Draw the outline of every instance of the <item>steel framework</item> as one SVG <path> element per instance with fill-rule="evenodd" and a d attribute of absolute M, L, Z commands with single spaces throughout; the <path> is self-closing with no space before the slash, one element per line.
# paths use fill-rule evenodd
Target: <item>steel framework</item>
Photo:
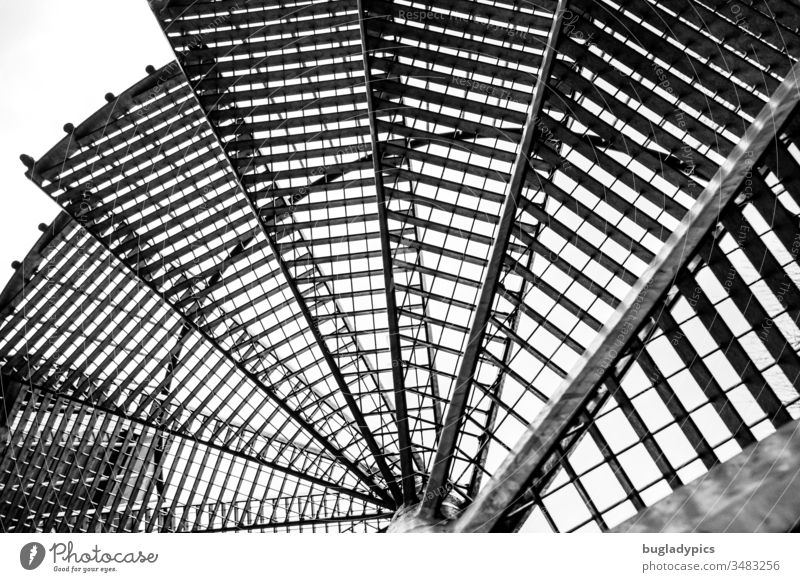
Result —
<path fill-rule="evenodd" d="M 389 1 L 151 0 L 150 5 L 177 57 L 108 102 L 38 159 L 23 156 L 28 178 L 63 209 L 14 272 L 0 299 L 0 529 L 12 531 L 532 531 L 704 529 L 790 530 L 800 521 L 798 504 L 774 497 L 800 470 L 796 431 L 800 408 L 800 11 L 794 0 L 687 0 Z M 754 500 L 740 519 L 667 515 L 672 500 L 692 499 L 700 509 L 740 490 Z M 763 481 L 768 459 L 782 463 L 773 487 L 752 487 L 747 476 Z M 735 492 L 719 487 L 739 468 Z"/>

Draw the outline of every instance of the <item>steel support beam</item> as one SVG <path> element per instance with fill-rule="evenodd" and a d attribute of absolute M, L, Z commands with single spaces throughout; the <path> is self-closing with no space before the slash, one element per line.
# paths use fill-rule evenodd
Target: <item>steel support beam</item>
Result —
<path fill-rule="evenodd" d="M 552 22 L 519 147 L 512 170 L 485 274 L 453 392 L 447 411 L 434 462 L 424 497 L 419 509 L 420 515 L 433 519 L 448 491 L 447 481 L 459 435 L 463 424 L 472 384 L 490 317 L 498 284 L 503 271 L 503 266 L 529 166 L 529 158 L 547 88 L 547 84 L 556 54 L 556 50 L 564 14 L 569 0 L 559 0 Z"/>
<path fill-rule="evenodd" d="M 418 500 L 415 483 L 407 403 L 404 384 L 404 370 L 400 340 L 400 334 L 398 318 L 388 222 L 387 201 L 384 189 L 378 133 L 373 99 L 367 40 L 368 36 L 366 24 L 367 14 L 363 0 L 358 0 L 358 8 L 365 89 L 372 150 L 372 159 L 375 182 L 375 191 L 380 237 L 382 262 L 389 336 L 390 353 L 392 360 L 392 372 L 396 419 L 402 477 L 403 501 L 406 505 L 414 504 Z"/>
<path fill-rule="evenodd" d="M 680 268 L 690 259 L 698 245 L 717 222 L 722 211 L 735 196 L 800 101 L 800 64 L 796 64 L 751 125 L 645 272 L 598 335 L 588 350 L 552 397 L 552 403 L 540 413 L 473 504 L 468 507 L 454 525 L 455 531 L 490 531 L 499 518 L 510 508 L 530 484 L 532 479 L 596 389 L 612 371 L 653 311 L 675 280 Z"/>
<path fill-rule="evenodd" d="M 297 284 L 281 254 L 275 239 L 268 230 L 264 219 L 243 183 L 236 166 L 223 146 L 224 142 L 210 117 L 179 58 L 178 64 L 187 84 L 191 89 L 197 105 L 205 118 L 208 128 L 216 139 L 221 153 L 241 194 L 245 199 L 249 208 L 266 240 L 293 297 L 297 303 L 306 322 L 325 361 L 328 366 L 353 418 L 373 457 L 381 474 L 393 496 L 399 503 L 400 491 L 395 478 L 386 461 L 385 456 L 370 429 L 362 412 L 350 390 L 337 362 L 334 358 Z M 163 36 L 169 41 L 165 28 Z"/>
<path fill-rule="evenodd" d="M 31 390 L 45 394 L 95 410 L 111 417 L 123 418 L 132 424 L 158 431 L 161 436 L 168 435 L 201 445 L 239 459 L 253 463 L 315 485 L 382 507 L 391 508 L 392 502 L 382 499 L 376 498 L 323 479 L 311 476 L 302 471 L 290 468 L 213 442 L 182 431 L 173 429 L 154 421 L 148 421 L 144 419 L 132 417 L 111 407 L 86 399 L 80 398 L 43 386 L 29 385 Z"/>
<path fill-rule="evenodd" d="M 703 476 L 672 493 L 615 528 L 611 532 L 673 533 L 696 532 L 719 533 L 787 533 L 800 524 L 800 421 L 791 421 L 765 439 L 748 447 L 731 459 L 715 467 Z"/>
<path fill-rule="evenodd" d="M 478 493 L 483 475 L 482 467 L 487 459 L 498 411 L 498 401 L 501 397 L 506 378 L 513 345 L 511 338 L 505 337 L 502 356 L 500 361 L 502 365 L 495 380 L 489 389 L 492 396 L 485 424 L 481 429 L 481 435 L 479 439 L 479 449 L 475 463 L 472 469 L 472 474 L 467 491 L 467 499 L 474 499 Z M 517 332 L 520 316 L 520 309 L 517 305 L 505 321 L 510 322 L 509 326 L 512 332 Z M 521 287 L 518 293 L 519 301 L 523 301 L 526 295 L 529 283 L 526 279 L 522 279 Z M 530 270 L 535 252 L 532 248 L 527 254 L 526 268 Z"/>
<path fill-rule="evenodd" d="M 191 319 L 149 281 L 140 276 L 136 270 L 121 259 L 100 236 L 88 229 L 74 212 L 62 206 L 63 210 L 76 222 L 85 228 L 87 233 L 93 238 L 98 245 L 112 256 L 119 265 L 120 269 L 159 299 L 167 306 L 187 325 L 230 362 L 232 366 L 256 387 L 260 390 L 288 416 L 292 419 L 336 458 L 340 460 L 345 466 L 383 500 L 391 503 L 392 499 L 377 483 L 332 443 L 303 418 L 286 402 L 277 396 L 273 388 L 268 387 L 252 372 L 245 367 L 198 323 Z M 42 186 L 42 177 L 37 173 L 34 165 L 25 175 L 47 195 L 51 197 Z"/>
<path fill-rule="evenodd" d="M 390 520 L 394 514 L 392 513 L 383 512 L 381 513 L 367 513 L 358 515 L 299 520 L 295 520 L 283 522 L 250 524 L 231 527 L 216 528 L 201 530 L 195 530 L 199 533 L 211 533 L 234 532 L 266 530 L 273 529 L 294 528 L 322 526 L 351 523 L 354 525 L 361 522 L 373 520 Z"/>
<path fill-rule="evenodd" d="M 338 364 L 331 353 L 319 328 L 318 323 L 313 316 L 298 286 L 281 255 L 280 250 L 274 238 L 270 235 L 249 196 L 245 193 L 258 220 L 259 225 L 265 237 L 294 298 L 300 308 L 302 314 L 332 374 L 337 386 L 342 394 L 350 411 L 354 418 L 361 434 L 376 461 L 379 470 L 396 500 L 400 502 L 401 492 L 391 471 L 385 459 L 385 454 L 381 449 L 366 422 L 364 415 L 350 390 Z"/>

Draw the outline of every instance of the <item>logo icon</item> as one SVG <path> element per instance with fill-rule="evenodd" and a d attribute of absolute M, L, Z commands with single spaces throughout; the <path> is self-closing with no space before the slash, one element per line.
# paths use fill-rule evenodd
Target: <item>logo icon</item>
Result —
<path fill-rule="evenodd" d="M 27 570 L 33 570 L 39 567 L 42 563 L 45 557 L 45 549 L 42 544 L 35 542 L 24 544 L 20 552 L 20 562 L 23 568 Z"/>

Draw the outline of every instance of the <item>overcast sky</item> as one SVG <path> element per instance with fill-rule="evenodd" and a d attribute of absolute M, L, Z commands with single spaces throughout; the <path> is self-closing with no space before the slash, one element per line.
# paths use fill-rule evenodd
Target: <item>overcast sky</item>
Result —
<path fill-rule="evenodd" d="M 105 103 L 104 96 L 108 91 L 118 94 L 144 76 L 148 63 L 158 67 L 172 59 L 172 53 L 145 0 L 6 0 L 0 4 L 0 82 L 3 88 L 0 101 L 0 290 L 12 274 L 11 261 L 22 259 L 41 233 L 37 229 L 38 223 L 51 221 L 57 213 L 57 206 L 33 184 L 26 179 L 19 155 L 25 153 L 38 159 L 63 136 L 63 125 L 67 122 L 78 124 Z"/>

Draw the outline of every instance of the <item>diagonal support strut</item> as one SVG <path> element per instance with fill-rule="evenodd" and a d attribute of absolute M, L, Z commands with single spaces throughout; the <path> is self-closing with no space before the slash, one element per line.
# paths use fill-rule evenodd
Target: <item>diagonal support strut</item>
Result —
<path fill-rule="evenodd" d="M 510 508 L 525 490 L 554 447 L 558 444 L 589 398 L 614 369 L 616 363 L 626 352 L 627 346 L 633 341 L 653 310 L 674 282 L 679 271 L 717 221 L 721 212 L 734 197 L 800 102 L 800 64 L 795 64 L 783 82 L 760 112 L 741 139 L 633 288 L 581 359 L 553 396 L 552 401 L 529 426 L 524 436 L 507 457 L 486 487 L 453 525 L 454 531 L 469 532 L 490 531 L 494 525 Z"/>
<path fill-rule="evenodd" d="M 361 48 L 364 71 L 366 98 L 372 146 L 372 157 L 380 234 L 381 252 L 389 334 L 390 353 L 392 360 L 392 372 L 402 479 L 403 500 L 406 505 L 416 503 L 417 497 L 413 466 L 407 402 L 405 391 L 399 328 L 388 224 L 387 205 L 383 181 L 377 126 L 373 100 L 367 41 L 366 19 L 367 15 L 363 0 L 358 0 L 358 13 L 360 25 Z"/>
<path fill-rule="evenodd" d="M 468 340 L 461 362 L 452 397 L 449 404 L 434 463 L 423 500 L 420 506 L 420 515 L 430 519 L 434 517 L 448 491 L 447 482 L 459 435 L 463 424 L 473 378 L 485 336 L 504 262 L 529 163 L 529 154 L 534 141 L 537 123 L 544 101 L 547 83 L 556 55 L 556 48 L 568 0 L 559 0 L 552 22 L 523 132 L 521 141 L 512 171 L 484 278 L 470 329 Z"/>

